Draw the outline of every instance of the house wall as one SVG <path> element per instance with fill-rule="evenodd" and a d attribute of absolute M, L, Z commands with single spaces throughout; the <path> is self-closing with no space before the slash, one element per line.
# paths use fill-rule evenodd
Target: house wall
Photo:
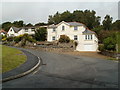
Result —
<path fill-rule="evenodd" d="M 33 32 L 31 28 L 28 29 L 28 33 L 27 31 L 26 33 L 24 28 L 20 30 L 20 31 L 16 33 L 13 29 L 14 28 L 10 28 L 7 34 L 8 37 L 14 35 L 12 36 L 17 36 L 25 34 L 29 34 L 30 35 L 35 34 L 34 30 Z"/>
<path fill-rule="evenodd" d="M 77 35 L 78 39 L 78 41 L 77 39 L 78 44 L 76 48 L 77 51 L 92 51 L 97 51 L 98 45 L 98 40 L 95 34 L 89 34 L 92 35 L 92 40 L 86 40 L 85 38 L 85 34 L 81 33 L 86 29 L 84 26 L 78 26 L 78 30 L 74 30 L 74 26 L 70 26 L 65 23 L 60 23 L 62 24 L 58 24 L 55 32 L 53 32 L 53 28 L 47 28 L 48 35 L 47 36 L 47 41 L 51 41 L 49 42 L 53 41 L 52 38 L 54 36 L 55 36 L 57 41 L 58 39 L 59 41 L 60 35 L 66 35 L 72 40 L 74 40 L 74 35 Z M 63 30 L 62 32 L 62 26 L 66 27 L 65 28 L 64 32 Z M 89 47 L 92 49 L 89 50 L 88 50 L 87 49 L 87 47 L 88 45 L 88 49 L 90 48 Z"/>
<path fill-rule="evenodd" d="M 83 39 L 81 39 L 82 35 L 82 33 L 85 29 L 86 28 L 82 26 L 78 26 L 78 30 L 75 31 L 73 26 L 71 27 L 68 25 L 64 23 L 61 24 L 57 27 L 55 32 L 53 32 L 53 28 L 48 28 L 47 30 L 48 34 L 47 37 L 47 41 L 53 41 L 52 38 L 52 36 L 55 36 L 57 41 L 58 39 L 59 41 L 60 35 L 66 35 L 72 40 L 74 40 L 74 35 L 77 35 L 78 37 L 78 41 L 83 41 Z M 65 30 L 63 32 L 62 27 L 63 26 L 65 26 Z"/>
<path fill-rule="evenodd" d="M 33 31 L 31 31 L 33 30 L 29 28 L 27 33 L 26 31 L 25 33 L 25 29 L 21 29 L 18 33 L 18 35 L 27 34 L 31 35 L 36 33 Z"/>
<path fill-rule="evenodd" d="M 7 34 L 8 38 L 10 36 L 18 36 L 18 33 L 14 33 L 16 32 L 12 29 L 14 28 L 10 28 Z"/>

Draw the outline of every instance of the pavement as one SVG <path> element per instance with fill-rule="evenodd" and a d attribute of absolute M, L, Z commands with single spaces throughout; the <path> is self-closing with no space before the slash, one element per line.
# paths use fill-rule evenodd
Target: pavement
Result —
<path fill-rule="evenodd" d="M 30 49 L 23 49 L 21 50 L 25 50 L 37 56 L 42 58 L 42 65 L 36 70 L 34 72 L 27 75 L 23 77 L 13 80 L 6 82 L 2 84 L 3 89 L 6 88 L 118 88 L 118 62 L 110 60 L 98 59 L 97 59 L 93 57 L 74 56 L 70 55 L 58 54 L 48 52 L 32 50 Z"/>
<path fill-rule="evenodd" d="M 4 82 L 4 80 L 7 81 L 4 79 L 14 76 L 14 77 L 11 79 L 15 79 L 14 78 L 15 77 L 16 79 L 16 75 L 25 76 L 20 74 L 24 73 L 23 74 L 31 69 L 37 64 L 39 60 L 38 61 L 38 57 L 27 51 L 23 50 L 21 50 L 27 57 L 27 61 L 21 65 L 16 68 L 2 74 L 2 78 Z"/>

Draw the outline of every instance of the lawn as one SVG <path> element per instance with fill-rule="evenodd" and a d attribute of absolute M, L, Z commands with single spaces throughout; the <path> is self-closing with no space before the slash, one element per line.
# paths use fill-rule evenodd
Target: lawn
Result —
<path fill-rule="evenodd" d="M 24 53 L 21 51 L 17 49 L 6 46 L 1 45 L 0 48 L 2 47 L 2 51 L 1 49 L 2 53 L 2 71 L 0 69 L 0 73 L 1 72 L 6 72 L 15 68 L 19 66 L 25 62 L 27 58 L 25 54 L 24 56 Z"/>

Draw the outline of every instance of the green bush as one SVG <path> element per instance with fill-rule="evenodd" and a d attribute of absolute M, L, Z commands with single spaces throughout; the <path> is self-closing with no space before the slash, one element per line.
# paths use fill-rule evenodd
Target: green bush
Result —
<path fill-rule="evenodd" d="M 65 35 L 61 35 L 59 39 L 59 42 L 62 43 L 69 43 L 70 42 L 70 38 L 69 37 Z"/>
<path fill-rule="evenodd" d="M 7 37 L 6 40 L 9 41 L 13 41 L 14 39 L 14 37 Z"/>
<path fill-rule="evenodd" d="M 23 36 L 22 35 L 14 37 L 14 41 L 17 43 L 21 41 Z"/>
<path fill-rule="evenodd" d="M 116 38 L 110 37 L 108 37 L 103 40 L 104 46 L 104 47 L 106 50 L 115 51 L 116 49 Z"/>
<path fill-rule="evenodd" d="M 75 41 L 74 43 L 76 48 L 77 44 L 78 46 L 78 42 Z"/>
<path fill-rule="evenodd" d="M 40 28 L 36 30 L 35 31 L 35 35 L 34 36 L 37 41 L 43 41 L 47 40 L 47 32 L 46 28 L 42 27 L 43 28 Z"/>
<path fill-rule="evenodd" d="M 100 44 L 98 48 L 98 50 L 103 51 L 105 50 L 104 45 L 105 44 Z"/>

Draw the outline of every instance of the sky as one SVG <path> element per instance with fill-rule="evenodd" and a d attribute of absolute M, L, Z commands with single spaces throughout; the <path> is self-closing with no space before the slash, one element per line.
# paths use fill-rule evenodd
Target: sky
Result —
<path fill-rule="evenodd" d="M 94 1 L 96 0 L 89 2 L 84 2 L 74 0 L 74 2 L 69 0 L 67 2 L 63 2 L 63 0 L 58 0 L 57 2 L 53 1 L 49 1 L 49 2 L 46 0 L 39 2 L 35 0 L 27 2 L 23 2 L 22 0 L 18 2 L 17 2 L 13 0 L 11 2 L 6 0 L 0 3 L 0 11 L 2 11 L 0 15 L 1 19 L 0 18 L 1 22 L 5 22 L 9 21 L 12 22 L 18 20 L 23 20 L 26 24 L 29 23 L 35 24 L 36 23 L 41 22 L 45 22 L 45 24 L 48 20 L 48 16 L 50 15 L 54 15 L 57 11 L 61 13 L 67 10 L 71 12 L 73 12 L 75 10 L 84 10 L 89 9 L 87 10 L 92 10 L 96 11 L 96 16 L 100 16 L 102 20 L 100 21 L 102 21 L 106 14 L 110 15 L 112 18 L 113 16 L 113 21 L 117 20 L 118 18 L 118 1 L 120 0 L 111 1 L 113 0 L 108 1 L 104 0 L 105 1 L 98 1 L 100 0 Z"/>

